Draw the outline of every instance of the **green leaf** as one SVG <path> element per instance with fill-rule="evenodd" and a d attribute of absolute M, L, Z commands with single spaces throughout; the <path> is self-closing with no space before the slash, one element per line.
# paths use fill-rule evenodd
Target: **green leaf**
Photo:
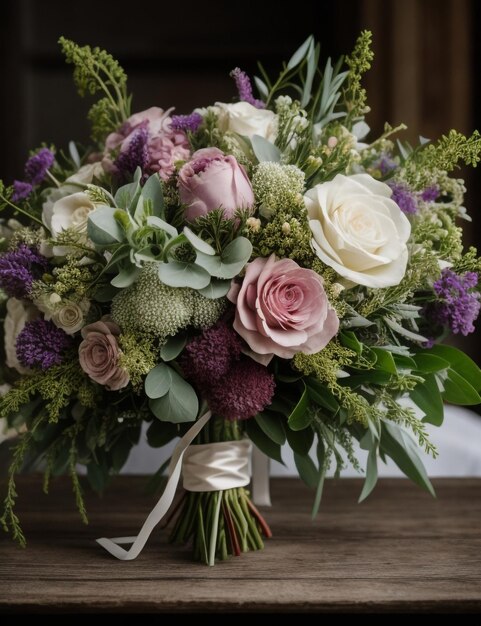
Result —
<path fill-rule="evenodd" d="M 376 369 L 382 370 L 387 372 L 391 374 L 397 374 L 397 370 L 395 362 L 392 354 L 384 350 L 377 349 L 372 347 L 371 350 L 376 356 L 376 363 L 375 365 Z"/>
<path fill-rule="evenodd" d="M 183 233 L 188 240 L 195 249 L 206 254 L 211 256 L 215 255 L 215 249 L 211 245 L 204 241 L 194 233 L 186 226 L 183 231 Z"/>
<path fill-rule="evenodd" d="M 448 361 L 427 351 L 423 351 L 418 353 L 413 357 L 416 363 L 417 368 L 420 372 L 425 373 L 432 373 L 441 371 L 449 368 L 450 364 Z"/>
<path fill-rule="evenodd" d="M 184 335 L 179 334 L 174 336 L 169 337 L 166 343 L 161 347 L 160 354 L 163 361 L 170 361 L 174 359 L 181 353 L 185 346 L 187 339 L 188 338 Z"/>
<path fill-rule="evenodd" d="M 314 40 L 311 34 L 303 43 L 294 53 L 289 60 L 287 64 L 287 69 L 293 69 L 302 62 L 309 48 L 313 43 Z"/>
<path fill-rule="evenodd" d="M 117 288 L 122 289 L 126 288 L 132 285 L 137 279 L 140 273 L 140 268 L 130 265 L 129 267 L 123 268 L 118 273 L 111 281 L 111 285 Z"/>
<path fill-rule="evenodd" d="M 147 431 L 147 438 L 148 444 L 152 447 L 161 447 L 167 444 L 179 434 L 177 426 L 173 423 L 163 422 L 155 419 L 152 422 Z"/>
<path fill-rule="evenodd" d="M 363 348 L 363 344 L 359 342 L 359 341 L 356 335 L 353 331 L 341 331 L 340 338 L 342 345 L 354 351 L 357 355 L 361 355 Z"/>
<path fill-rule="evenodd" d="M 141 193 L 141 188 L 138 182 L 134 181 L 119 188 L 116 193 L 114 197 L 115 202 L 118 207 L 127 211 L 136 207 L 139 198 Z"/>
<path fill-rule="evenodd" d="M 100 303 L 110 302 L 119 292 L 117 288 L 109 284 L 107 284 L 97 288 L 94 294 L 94 300 Z"/>
<path fill-rule="evenodd" d="M 451 369 L 448 372 L 448 378 L 443 382 L 444 386 L 443 398 L 447 402 L 459 405 L 475 405 L 481 403 L 481 397 L 474 387 L 464 378 L 455 371 Z"/>
<path fill-rule="evenodd" d="M 311 94 L 313 81 L 317 67 L 317 64 L 320 50 L 319 43 L 315 46 L 313 41 L 312 41 L 309 48 L 309 52 L 307 58 L 307 71 L 305 80 L 303 90 L 301 101 L 301 108 L 305 108 L 309 102 L 311 98 Z"/>
<path fill-rule="evenodd" d="M 460 350 L 452 346 L 448 346 L 443 344 L 439 344 L 432 347 L 429 351 L 430 354 L 433 354 L 449 362 L 451 365 L 452 370 L 461 376 L 477 391 L 481 391 L 481 370 L 473 360 Z"/>
<path fill-rule="evenodd" d="M 259 426 L 267 436 L 279 445 L 283 445 L 286 440 L 286 436 L 283 421 L 280 416 L 270 413 L 265 412 L 259 413 L 254 418 Z"/>
<path fill-rule="evenodd" d="M 440 427 L 444 418 L 444 406 L 441 394 L 438 387 L 434 374 L 424 374 L 424 383 L 418 383 L 414 389 L 409 394 L 414 403 L 425 413 L 424 421 Z"/>
<path fill-rule="evenodd" d="M 393 356 L 396 366 L 399 371 L 405 371 L 409 372 L 417 369 L 417 365 L 413 358 L 403 355 L 398 354 L 394 354 Z"/>
<path fill-rule="evenodd" d="M 267 85 L 258 77 L 256 75 L 254 78 L 254 82 L 258 90 L 261 97 L 261 98 L 266 99 L 268 98 L 269 92 Z"/>
<path fill-rule="evenodd" d="M 317 455 L 319 467 L 318 482 L 312 510 L 311 515 L 313 519 L 318 513 L 322 498 L 324 484 L 327 465 L 326 460 L 326 455 L 325 446 L 323 440 L 319 437 L 317 448 Z"/>
<path fill-rule="evenodd" d="M 169 261 L 171 262 L 159 264 L 158 274 L 161 281 L 168 286 L 177 287 L 189 287 L 195 289 L 201 289 L 206 287 L 210 282 L 211 278 L 208 272 L 198 265 L 191 263 L 176 261 Z"/>
<path fill-rule="evenodd" d="M 211 299 L 218 299 L 222 297 L 226 296 L 230 289 L 231 285 L 231 280 L 225 280 L 217 279 L 213 278 L 209 284 L 205 287 L 197 291 L 206 298 Z"/>
<path fill-rule="evenodd" d="M 309 392 L 304 381 L 303 384 L 303 391 L 301 396 L 288 418 L 288 424 L 291 429 L 295 431 L 302 430 L 308 427 L 312 421 L 312 417 L 308 411 L 309 401 Z"/>
<path fill-rule="evenodd" d="M 281 154 L 279 148 L 265 138 L 258 135 L 253 135 L 251 139 L 252 148 L 256 157 L 259 162 L 281 162 Z"/>
<path fill-rule="evenodd" d="M 95 462 L 91 462 L 87 467 L 87 477 L 92 489 L 98 493 L 102 493 L 105 489 L 108 483 L 110 478 L 109 473 L 109 469 L 104 463 L 100 464 Z"/>
<path fill-rule="evenodd" d="M 259 426 L 253 418 L 245 421 L 247 435 L 257 447 L 269 457 L 283 464 L 281 453 L 281 446 L 270 439 Z"/>
<path fill-rule="evenodd" d="M 202 268 L 212 276 L 224 279 L 232 279 L 242 270 L 248 261 L 252 253 L 252 245 L 248 239 L 244 237 L 238 237 L 227 245 L 220 256 L 207 254 L 196 250 L 196 264 Z"/>
<path fill-rule="evenodd" d="M 177 229 L 157 216 L 149 216 L 146 221 L 147 225 L 151 226 L 157 229 L 164 231 L 172 237 L 177 237 L 178 235 Z"/>
<path fill-rule="evenodd" d="M 88 236 L 94 244 L 101 246 L 105 246 L 123 242 L 125 238 L 124 233 L 114 216 L 117 209 L 110 207 L 100 207 L 89 213 L 87 224 L 87 232 Z"/>
<path fill-rule="evenodd" d="M 366 475 L 362 490 L 359 498 L 358 502 L 361 502 L 367 498 L 374 488 L 376 484 L 378 479 L 377 458 L 377 445 L 371 448 L 368 455 L 366 467 Z"/>
<path fill-rule="evenodd" d="M 392 375 L 387 372 L 380 370 L 371 370 L 367 371 L 363 371 L 355 375 L 351 375 L 348 377 L 339 379 L 339 385 L 355 388 L 367 383 L 371 384 L 384 385 L 390 382 Z"/>
<path fill-rule="evenodd" d="M 317 487 L 319 479 L 319 472 L 310 456 L 308 455 L 300 455 L 294 452 L 294 461 L 300 477 L 307 486 L 313 489 Z"/>
<path fill-rule="evenodd" d="M 156 173 L 148 178 L 142 189 L 142 194 L 143 198 L 151 201 L 152 203 L 153 215 L 163 219 L 165 212 L 165 208 L 162 184 L 158 174 Z"/>
<path fill-rule="evenodd" d="M 162 421 L 177 423 L 190 422 L 196 419 L 199 407 L 198 398 L 192 386 L 188 383 L 176 372 L 169 368 L 172 379 L 171 385 L 167 393 L 161 397 L 149 400 L 149 405 L 152 412 L 156 417 Z"/>
<path fill-rule="evenodd" d="M 339 404 L 333 395 L 318 379 L 310 377 L 305 379 L 306 384 L 309 392 L 309 396 L 311 400 L 320 406 L 335 414 L 339 411 Z"/>
<path fill-rule="evenodd" d="M 301 455 L 307 455 L 312 446 L 314 435 L 312 429 L 308 428 L 301 431 L 294 431 L 287 427 L 286 432 L 287 440 L 289 445 L 293 451 Z"/>
<path fill-rule="evenodd" d="M 412 439 L 403 429 L 393 422 L 384 422 L 382 423 L 380 447 L 383 452 L 392 459 L 405 475 L 432 495 L 435 496 L 434 490 L 421 460 L 415 443 Z"/>
<path fill-rule="evenodd" d="M 145 382 L 145 392 L 148 397 L 152 399 L 160 398 L 166 394 L 171 386 L 172 382 L 172 369 L 163 363 L 161 363 L 152 369 L 147 375 Z"/>

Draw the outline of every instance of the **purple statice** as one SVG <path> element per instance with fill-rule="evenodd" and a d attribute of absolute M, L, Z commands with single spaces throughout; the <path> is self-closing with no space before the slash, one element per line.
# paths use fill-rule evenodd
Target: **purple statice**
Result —
<path fill-rule="evenodd" d="M 198 112 L 194 112 L 188 115 L 173 115 L 171 119 L 171 126 L 172 130 L 177 131 L 190 132 L 195 133 L 203 121 L 203 117 Z"/>
<path fill-rule="evenodd" d="M 397 203 L 402 212 L 406 214 L 413 214 L 417 213 L 418 205 L 416 194 L 411 190 L 407 184 L 400 181 L 391 181 L 387 184 L 392 188 L 392 200 Z"/>
<path fill-rule="evenodd" d="M 53 165 L 54 159 L 54 155 L 52 151 L 47 148 L 41 148 L 38 152 L 27 160 L 25 167 L 25 176 L 27 180 L 33 186 L 40 184 L 45 179 L 48 169 Z"/>
<path fill-rule="evenodd" d="M 388 152 L 382 152 L 372 165 L 373 169 L 379 170 L 382 176 L 386 176 L 398 167 L 398 164 L 392 157 Z"/>
<path fill-rule="evenodd" d="M 244 356 L 240 361 L 234 364 L 225 375 L 213 381 L 207 396 L 208 403 L 213 413 L 226 419 L 235 420 L 242 420 L 254 417 L 258 413 L 264 410 L 272 401 L 275 389 L 275 382 L 273 376 L 266 367 Z"/>
<path fill-rule="evenodd" d="M 423 190 L 420 195 L 421 199 L 425 202 L 433 202 L 437 200 L 440 195 L 440 190 L 438 186 L 436 185 L 432 185 Z"/>
<path fill-rule="evenodd" d="M 12 202 L 18 202 L 27 198 L 31 193 L 33 189 L 32 185 L 30 183 L 16 180 L 15 179 L 13 183 L 13 187 Z"/>
<path fill-rule="evenodd" d="M 182 362 L 182 367 L 186 376 L 201 389 L 212 386 L 212 381 L 222 379 L 235 361 L 239 359 L 242 348 L 242 343 L 238 334 L 222 320 L 215 325 L 202 331 L 200 335 L 190 340 L 186 346 Z"/>
<path fill-rule="evenodd" d="M 55 365 L 60 365 L 63 361 L 66 350 L 72 345 L 73 339 L 52 322 L 40 318 L 26 323 L 23 329 L 19 334 L 15 343 L 17 357 L 20 363 L 26 367 L 39 367 L 44 371 Z"/>
<path fill-rule="evenodd" d="M 7 252 L 0 256 L 0 286 L 6 293 L 9 297 L 23 298 L 28 297 L 33 282 L 41 277 L 47 268 L 48 262 L 46 258 L 37 252 L 36 248 L 30 247 L 21 243 L 17 249 Z"/>
<path fill-rule="evenodd" d="M 429 321 L 449 328 L 453 333 L 467 335 L 474 331 L 474 322 L 478 316 L 481 306 L 479 292 L 475 290 L 478 284 L 478 275 L 474 272 L 466 272 L 462 274 L 457 274 L 450 268 L 442 269 L 441 278 L 434 282 L 433 287 L 437 299 L 425 308 L 424 315 Z"/>
<path fill-rule="evenodd" d="M 239 95 L 239 99 L 248 103 L 259 109 L 265 108 L 265 104 L 262 100 L 254 99 L 251 82 L 247 74 L 238 67 L 231 71 L 230 76 L 234 78 Z"/>
<path fill-rule="evenodd" d="M 117 172 L 120 178 L 125 178 L 134 173 L 137 167 L 140 167 L 142 171 L 146 168 L 149 160 L 149 151 L 148 147 L 149 133 L 148 124 L 142 124 L 130 134 L 128 141 L 124 142 L 121 150 L 114 163 Z"/>

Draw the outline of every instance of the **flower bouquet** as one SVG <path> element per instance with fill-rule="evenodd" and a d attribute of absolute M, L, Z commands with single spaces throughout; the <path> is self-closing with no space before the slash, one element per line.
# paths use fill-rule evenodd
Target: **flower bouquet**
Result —
<path fill-rule="evenodd" d="M 469 219 L 463 206 L 464 183 L 450 174 L 460 162 L 476 166 L 481 156 L 481 137 L 476 131 L 469 139 L 454 130 L 434 143 L 423 139 L 415 147 L 396 137 L 405 127 L 386 126 L 383 135 L 368 140 L 366 93 L 360 82 L 372 59 L 370 32 L 361 33 L 351 55 L 333 65 L 330 59 L 320 64 L 319 45 L 309 36 L 272 81 L 260 65 L 261 77 L 254 78 L 258 98 L 247 75 L 237 67 L 231 74 L 240 96 L 235 103 L 218 103 L 182 116 L 155 106 L 132 115 L 125 72 L 107 52 L 59 39 L 80 95 L 100 96 L 89 111 L 94 145 L 85 149 L 71 142 L 67 153 L 45 144 L 29 156 L 23 179 L 0 187 L 3 219 L 0 264 L 5 347 L 0 413 L 5 431 L 17 433 L 1 522 L 22 545 L 25 541 L 15 509 L 15 473 L 38 462 L 45 472 L 45 492 L 51 476 L 69 472 L 80 515 L 87 520 L 77 468 L 84 465 L 91 487 L 101 492 L 120 470 L 144 431 L 150 446 L 161 447 L 178 437 L 161 497 L 138 536 L 98 541 L 116 557 L 128 560 L 138 555 L 154 527 L 162 518 L 171 524 L 171 541 L 192 544 L 195 558 L 207 563 L 260 548 L 272 533 L 248 492 L 250 447 L 280 461 L 282 445 L 290 445 L 300 477 L 315 490 L 313 513 L 319 509 L 325 475 L 333 467 L 337 476 L 348 459 L 360 472 L 357 443 L 368 453 L 361 501 L 376 485 L 378 460 L 390 457 L 411 480 L 434 493 L 419 453 L 437 454 L 426 433 L 426 424 L 442 425 L 443 403 L 472 404 L 480 403 L 481 374 L 474 362 L 456 348 L 440 343 L 449 332 L 470 334 L 480 308 L 479 279 L 481 263 L 474 248 L 464 250 L 458 219 Z M 184 492 L 170 511 L 182 472 Z M 152 482 L 159 485 L 166 467 L 162 464 Z"/>

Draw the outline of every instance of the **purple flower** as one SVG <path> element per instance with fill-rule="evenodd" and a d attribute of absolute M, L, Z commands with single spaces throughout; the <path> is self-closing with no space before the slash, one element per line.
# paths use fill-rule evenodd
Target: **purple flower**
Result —
<path fill-rule="evenodd" d="M 12 202 L 18 202 L 28 197 L 31 193 L 33 189 L 32 185 L 26 182 L 15 180 L 13 183 L 13 187 Z"/>
<path fill-rule="evenodd" d="M 391 181 L 387 184 L 392 188 L 392 200 L 397 203 L 402 212 L 406 214 L 414 214 L 418 211 L 418 206 L 416 194 L 404 183 L 399 181 Z"/>
<path fill-rule="evenodd" d="M 247 74 L 239 68 L 235 68 L 235 69 L 231 71 L 230 76 L 234 78 L 239 95 L 239 100 L 247 102 L 257 108 L 261 109 L 265 108 L 265 103 L 261 100 L 255 99 L 253 95 L 252 87 L 251 82 Z"/>
<path fill-rule="evenodd" d="M 192 132 L 192 133 L 196 132 L 203 121 L 203 117 L 197 112 L 194 112 L 188 115 L 173 115 L 171 121 L 171 128 L 175 131 Z"/>
<path fill-rule="evenodd" d="M 6 292 L 8 296 L 20 299 L 28 297 L 33 281 L 40 278 L 47 268 L 48 262 L 46 258 L 39 254 L 35 248 L 28 247 L 23 243 L 16 250 L 10 251 L 0 256 L 0 287 Z"/>
<path fill-rule="evenodd" d="M 143 124 L 134 130 L 128 138 L 128 140 L 120 153 L 114 163 L 117 172 L 120 178 L 124 178 L 134 173 L 137 167 L 140 167 L 143 172 L 149 160 L 148 141 L 149 137 L 148 124 Z"/>
<path fill-rule="evenodd" d="M 215 380 L 207 395 L 209 405 L 213 413 L 226 419 L 235 420 L 242 420 L 250 418 L 262 411 L 272 402 L 275 386 L 274 377 L 266 367 L 244 356 L 244 358 L 233 365 L 224 376 Z"/>
<path fill-rule="evenodd" d="M 452 270 L 447 268 L 442 271 L 440 279 L 434 282 L 433 287 L 437 300 L 427 305 L 424 311 L 425 317 L 431 322 L 448 327 L 453 333 L 467 335 L 475 331 L 474 322 L 478 316 L 481 307 L 479 291 L 474 291 L 478 283 L 478 275 L 473 272 L 468 272 L 458 275 Z"/>
<path fill-rule="evenodd" d="M 213 381 L 221 379 L 227 372 L 235 361 L 239 359 L 242 347 L 241 339 L 233 329 L 224 322 L 219 322 L 214 326 L 204 330 L 201 335 L 190 340 L 186 347 L 184 356 L 182 360 L 182 366 L 186 377 L 193 381 L 199 388 L 210 387 Z"/>
<path fill-rule="evenodd" d="M 379 169 L 382 176 L 385 176 L 394 170 L 398 167 L 398 163 L 393 159 L 389 153 L 384 152 L 380 154 L 379 159 L 374 162 L 373 165 L 374 169 Z"/>
<path fill-rule="evenodd" d="M 421 199 L 425 202 L 434 202 L 440 195 L 440 190 L 438 186 L 437 185 L 433 185 L 431 186 L 426 188 L 421 194 Z"/>
<path fill-rule="evenodd" d="M 65 352 L 72 344 L 72 338 L 50 321 L 40 318 L 26 323 L 24 328 L 18 335 L 15 346 L 18 360 L 24 367 L 39 367 L 44 371 L 55 365 L 61 364 L 63 360 Z"/>
<path fill-rule="evenodd" d="M 41 148 L 38 152 L 27 160 L 25 167 L 25 175 L 27 180 L 34 186 L 40 184 L 45 178 L 48 170 L 52 165 L 54 161 L 54 154 L 47 148 Z"/>

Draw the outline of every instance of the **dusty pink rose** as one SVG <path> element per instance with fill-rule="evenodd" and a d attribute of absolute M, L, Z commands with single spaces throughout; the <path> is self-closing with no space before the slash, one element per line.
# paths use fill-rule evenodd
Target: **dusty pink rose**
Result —
<path fill-rule="evenodd" d="M 282 358 L 291 358 L 297 353 L 313 354 L 325 347 L 338 331 L 339 321 L 335 311 L 331 308 L 324 290 L 322 278 L 312 270 L 301 268 L 295 261 L 288 259 L 276 260 L 275 255 L 271 255 L 268 259 L 258 258 L 248 265 L 242 285 L 233 283 L 227 297 L 236 305 L 234 328 L 254 352 L 260 354 L 274 354 Z"/>
<path fill-rule="evenodd" d="M 189 144 L 185 132 L 172 130 L 170 113 L 173 109 L 165 111 L 158 107 L 152 107 L 129 117 L 119 130 L 108 135 L 105 146 L 105 153 L 102 163 L 105 170 L 109 172 L 132 173 L 138 164 L 146 174 L 158 173 L 162 179 L 166 180 L 174 173 L 176 161 L 186 161 L 190 156 Z"/>
<path fill-rule="evenodd" d="M 114 391 L 125 387 L 129 381 L 129 373 L 118 365 L 120 353 L 117 337 L 120 333 L 120 328 L 114 323 L 110 321 L 98 321 L 83 328 L 81 332 L 83 340 L 79 347 L 79 361 L 84 372 L 93 380 L 109 389 Z"/>
<path fill-rule="evenodd" d="M 215 209 L 223 208 L 225 218 L 232 218 L 237 209 L 252 209 L 254 202 L 254 196 L 251 184 L 244 169 L 233 156 L 225 154 L 217 148 L 205 148 L 195 152 L 192 156 L 192 160 L 184 165 L 179 172 L 179 192 L 181 200 L 187 207 L 185 211 L 186 220 L 191 221 L 198 217 L 206 214 Z"/>

